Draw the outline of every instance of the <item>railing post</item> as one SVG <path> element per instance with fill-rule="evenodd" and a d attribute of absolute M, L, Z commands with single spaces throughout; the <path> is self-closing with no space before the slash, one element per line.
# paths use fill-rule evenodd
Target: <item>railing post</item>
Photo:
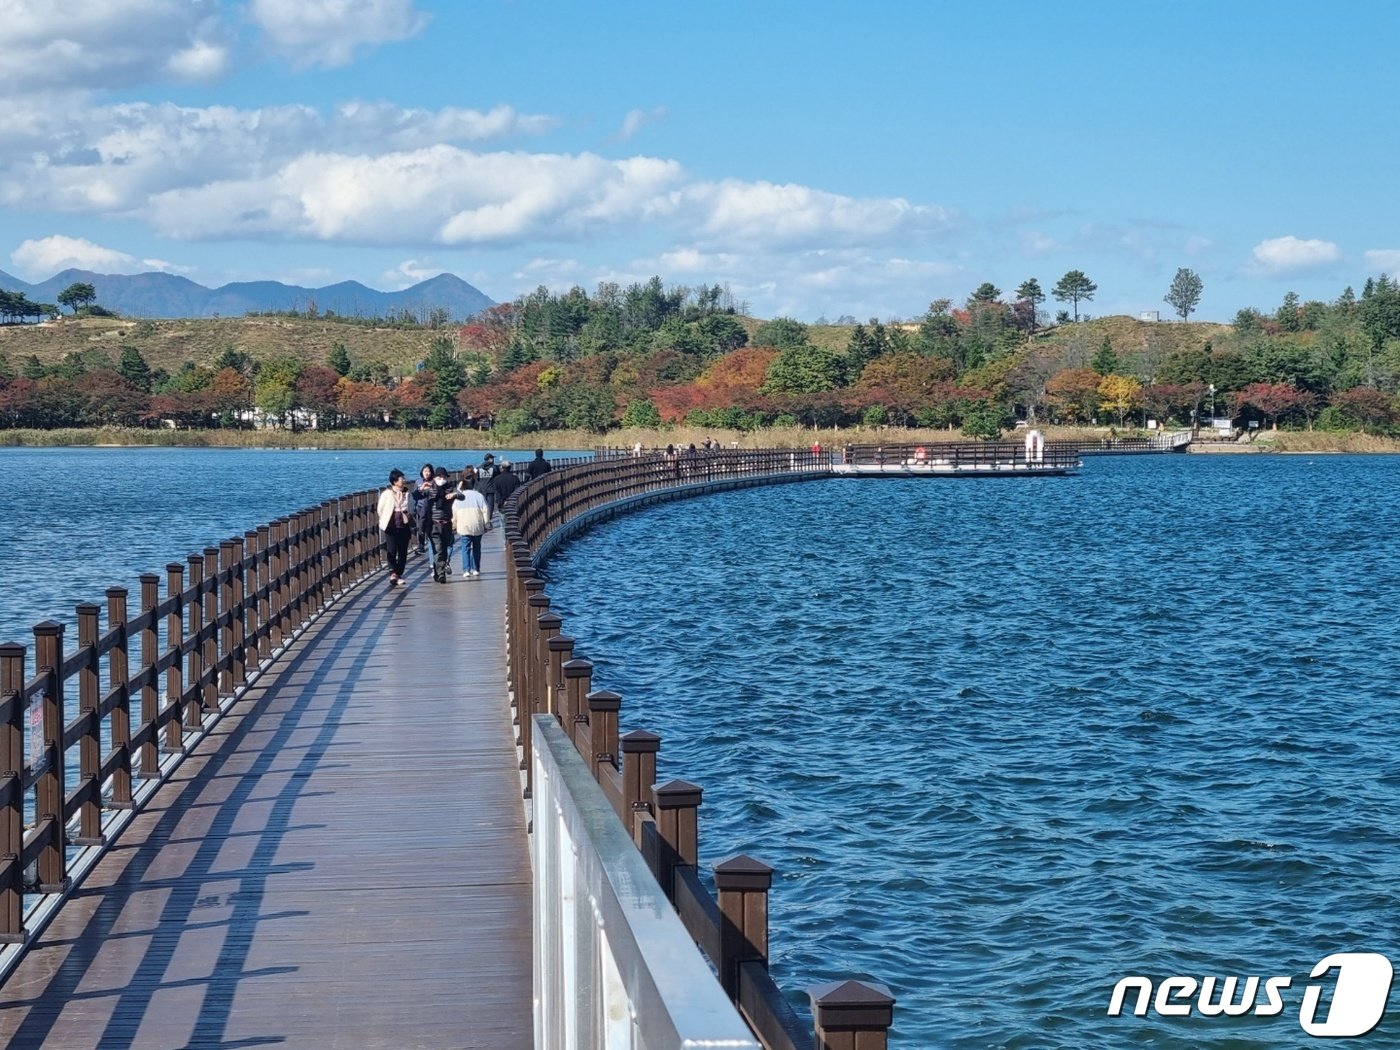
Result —
<path fill-rule="evenodd" d="M 119 694 L 111 718 L 111 741 L 113 749 L 119 756 L 119 763 L 113 774 L 111 798 L 108 803 L 112 808 L 130 808 L 132 804 L 131 706 L 129 684 L 130 639 L 127 627 L 128 619 L 127 602 L 128 592 L 125 588 L 113 587 L 106 591 L 108 628 L 120 630 L 117 643 L 108 653 L 109 688 Z"/>
<path fill-rule="evenodd" d="M 629 833 L 636 842 L 640 814 L 652 812 L 650 793 L 650 788 L 656 781 L 657 754 L 662 741 L 658 735 L 645 730 L 632 730 L 620 738 L 620 747 L 623 758 L 622 768 L 624 804 L 628 812 L 623 819 Z"/>
<path fill-rule="evenodd" d="M 24 764 L 24 726 L 25 710 L 20 698 L 24 687 L 25 647 L 16 643 L 0 644 L 0 700 L 5 706 L 6 716 L 0 723 L 0 774 L 8 791 L 8 800 L 0 814 L 0 862 L 3 866 L 0 882 L 0 943 L 21 943 L 27 935 L 23 925 L 23 871 L 22 867 L 24 791 L 22 787 Z"/>
<path fill-rule="evenodd" d="M 590 738 L 593 754 L 587 757 L 595 779 L 599 778 L 598 766 L 606 764 L 616 768 L 618 764 L 618 715 L 622 698 L 615 692 L 602 689 L 589 692 L 584 698 L 587 706 L 590 729 Z"/>
<path fill-rule="evenodd" d="M 539 634 L 536 618 L 550 609 L 550 597 L 544 593 L 545 580 L 534 578 L 526 581 L 526 615 L 527 619 L 526 652 L 522 675 L 531 707 L 535 707 L 539 701 L 542 674 L 541 651 L 538 640 Z"/>
<path fill-rule="evenodd" d="M 531 713 L 557 713 L 557 700 L 554 694 L 563 679 L 557 668 L 561 662 L 557 654 L 562 650 L 554 644 L 558 638 L 568 638 L 561 634 L 562 618 L 547 610 L 534 618 L 532 666 L 537 672 L 534 678 L 530 705 Z M 563 651 L 571 651 L 572 643 L 570 638 L 569 644 Z"/>
<path fill-rule="evenodd" d="M 101 794 L 98 779 L 101 761 L 100 748 L 99 691 L 99 661 L 96 649 L 98 639 L 100 607 L 92 603 L 83 603 L 76 607 L 79 648 L 85 655 L 84 664 L 78 673 L 78 705 L 80 715 L 84 716 L 83 729 L 79 741 L 79 788 L 84 790 L 85 796 L 80 804 L 78 832 L 73 842 L 82 846 L 103 845 L 105 841 L 101 831 Z M 58 745 L 62 747 L 62 736 Z"/>
<path fill-rule="evenodd" d="M 168 654 L 174 653 L 167 669 L 167 691 L 165 710 L 170 712 L 166 725 L 166 751 L 178 752 L 183 749 L 184 688 L 182 682 L 184 581 L 182 564 L 172 562 L 166 566 L 167 574 L 167 600 L 172 604 L 167 616 L 166 638 Z"/>
<path fill-rule="evenodd" d="M 220 688 L 228 696 L 245 683 L 243 640 L 243 607 L 241 561 L 242 539 L 232 538 L 222 542 L 220 546 L 220 609 L 224 621 L 221 631 L 221 651 L 228 665 L 221 673 Z"/>
<path fill-rule="evenodd" d="M 271 635 L 274 628 L 271 592 L 272 569 L 270 563 L 270 550 L 272 530 L 270 525 L 258 525 L 254 562 L 256 574 L 257 612 L 257 665 L 270 658 L 273 648 Z"/>
<path fill-rule="evenodd" d="M 201 636 L 203 627 L 204 605 L 200 591 L 204 578 L 203 574 L 204 560 L 202 555 L 192 554 L 187 557 L 189 565 L 188 633 L 189 649 L 187 656 L 187 690 L 189 694 L 184 710 L 186 728 L 199 728 L 203 722 L 203 686 L 201 680 L 205 670 L 205 649 Z"/>
<path fill-rule="evenodd" d="M 591 689 L 592 661 L 582 658 L 573 658 L 562 664 L 566 698 L 565 702 L 566 712 L 564 728 L 577 749 L 580 743 L 581 728 L 588 725 L 587 705 L 584 698 Z M 584 754 L 585 759 L 591 766 L 592 754 Z"/>
<path fill-rule="evenodd" d="M 720 917 L 720 958 L 715 961 L 721 984 L 731 999 L 737 1001 L 739 988 L 738 971 L 740 963 L 756 960 L 767 970 L 769 953 L 768 932 L 768 897 L 774 869 L 757 859 L 741 854 L 713 865 Z"/>
<path fill-rule="evenodd" d="M 143 731 L 149 726 L 150 732 L 140 747 L 138 775 L 144 778 L 159 776 L 158 732 L 155 728 L 159 711 L 159 684 L 155 669 L 159 656 L 159 625 L 155 610 L 159 604 L 159 576 L 153 572 L 140 575 L 142 612 L 146 617 L 146 624 L 141 633 L 141 658 L 144 683 L 141 692 L 141 727 Z"/>
<path fill-rule="evenodd" d="M 669 899 L 674 900 L 674 870 L 681 865 L 695 867 L 698 857 L 698 811 L 702 798 L 702 788 L 698 785 L 680 779 L 652 786 L 651 792 L 658 832 L 662 845 L 658 881 Z"/>
<path fill-rule="evenodd" d="M 286 538 L 287 534 L 287 521 L 284 517 L 273 522 L 270 527 L 267 565 L 268 615 L 264 618 L 270 629 L 266 644 L 269 650 L 263 654 L 268 656 L 282 647 L 286 621 L 286 597 L 287 587 L 285 577 L 287 558 Z"/>
<path fill-rule="evenodd" d="M 894 1000 L 887 987 L 871 982 L 848 980 L 817 985 L 809 988 L 815 1031 L 815 1050 L 886 1050 L 888 1043 L 888 1029 L 892 1025 Z"/>
<path fill-rule="evenodd" d="M 205 586 L 203 623 L 204 639 L 203 673 L 208 679 L 202 691 L 202 709 L 217 709 L 220 686 L 218 668 L 220 660 L 220 631 L 218 625 L 220 606 L 221 588 L 218 576 L 220 549 L 216 547 L 204 548 L 203 565 L 203 577 Z"/>
<path fill-rule="evenodd" d="M 37 825 L 48 822 L 48 834 L 38 858 L 39 891 L 43 893 L 63 892 L 67 887 L 65 835 L 64 718 L 64 693 L 61 673 L 64 626 L 54 621 L 46 621 L 34 627 L 36 668 L 47 677 L 42 704 L 44 756 L 33 756 L 33 762 L 42 761 L 42 771 L 36 783 L 35 817 Z"/>

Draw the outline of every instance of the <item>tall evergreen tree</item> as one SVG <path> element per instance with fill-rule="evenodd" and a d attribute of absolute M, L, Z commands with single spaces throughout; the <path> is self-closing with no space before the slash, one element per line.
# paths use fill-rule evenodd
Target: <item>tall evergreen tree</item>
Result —
<path fill-rule="evenodd" d="M 1097 285 L 1089 280 L 1083 272 L 1078 270 L 1072 270 L 1067 272 L 1053 288 L 1052 293 L 1058 302 L 1072 302 L 1075 323 L 1079 320 L 1078 306 L 1081 301 L 1092 301 Z"/>
<path fill-rule="evenodd" d="M 122 347 L 120 358 L 117 369 L 119 375 L 135 385 L 138 389 L 149 392 L 151 388 L 151 371 L 148 364 L 139 350 L 134 346 L 127 345 Z"/>

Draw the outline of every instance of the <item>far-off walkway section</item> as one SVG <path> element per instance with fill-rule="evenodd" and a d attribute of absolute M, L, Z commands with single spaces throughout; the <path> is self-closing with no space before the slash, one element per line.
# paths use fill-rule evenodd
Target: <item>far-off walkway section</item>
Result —
<path fill-rule="evenodd" d="M 0 1046 L 74 1049 L 88 1047 L 525 1048 L 531 1045 L 530 871 L 515 744 L 507 701 L 502 555 L 498 531 L 487 537 L 484 576 L 434 585 L 423 559 L 410 564 L 411 587 L 390 589 L 381 574 L 365 581 L 315 622 L 185 762 L 94 869 L 0 990 Z"/>

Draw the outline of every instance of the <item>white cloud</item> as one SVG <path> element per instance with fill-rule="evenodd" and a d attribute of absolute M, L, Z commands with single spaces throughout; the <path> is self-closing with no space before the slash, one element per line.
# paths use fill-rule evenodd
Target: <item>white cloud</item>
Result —
<path fill-rule="evenodd" d="M 407 39 L 417 34 L 427 25 L 428 16 L 416 10 L 413 0 L 252 0 L 249 12 L 277 49 L 297 67 L 318 66 L 328 68 L 348 64 L 360 48 Z"/>
<path fill-rule="evenodd" d="M 1266 274 L 1277 275 L 1296 273 L 1328 266 L 1340 260 L 1341 252 L 1336 243 L 1315 239 L 1304 240 L 1290 235 L 1263 241 L 1254 247 L 1251 254 L 1253 267 Z"/>
<path fill-rule="evenodd" d="M 425 265 L 415 258 L 402 261 L 399 266 L 382 274 L 381 279 L 385 287 L 396 290 L 408 287 L 446 272 L 444 268 Z"/>
<path fill-rule="evenodd" d="M 650 110 L 634 109 L 627 113 L 618 131 L 614 137 L 615 141 L 626 142 L 635 136 L 644 126 L 664 119 L 668 114 L 666 107 L 662 106 Z"/>
<path fill-rule="evenodd" d="M 719 241 L 790 248 L 877 243 L 892 239 L 904 240 L 922 234 L 945 230 L 953 224 L 953 216 L 943 208 L 915 205 L 901 198 L 852 198 L 800 185 L 728 180 L 718 183 L 698 184 L 689 188 L 686 195 L 702 212 L 700 221 L 704 232 Z"/>
<path fill-rule="evenodd" d="M 207 79 L 221 74 L 227 65 L 229 33 L 216 0 L 0 0 L 0 23 L 4 28 L 4 46 L 0 50 L 0 92 L 14 97 L 45 92 L 120 88 L 157 79 Z"/>
<path fill-rule="evenodd" d="M 146 267 L 135 258 L 126 253 L 98 245 L 85 239 L 56 235 L 45 238 L 25 240 L 10 255 L 12 263 L 24 276 L 42 280 L 64 269 L 73 268 L 109 273 L 124 273 L 139 272 Z"/>
<path fill-rule="evenodd" d="M 1369 266 L 1374 267 L 1381 271 L 1393 274 L 1400 269 L 1400 249 L 1372 249 L 1365 251 L 1364 256 Z"/>
<path fill-rule="evenodd" d="M 1210 250 L 1213 246 L 1213 242 L 1208 238 L 1202 235 L 1197 234 L 1188 237 L 1184 247 L 1187 254 L 1192 256 L 1196 256 L 1204 253 Z"/>

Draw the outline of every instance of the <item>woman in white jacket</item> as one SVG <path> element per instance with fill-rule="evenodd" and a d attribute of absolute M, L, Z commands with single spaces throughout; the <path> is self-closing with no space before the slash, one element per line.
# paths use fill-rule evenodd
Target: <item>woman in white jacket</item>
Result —
<path fill-rule="evenodd" d="M 475 489 L 477 479 L 474 467 L 466 466 L 458 485 L 459 497 L 454 503 L 452 511 L 454 531 L 462 541 L 462 577 L 480 576 L 482 536 L 490 529 L 490 509 L 486 497 Z"/>
<path fill-rule="evenodd" d="M 402 471 L 395 469 L 390 472 L 388 486 L 380 494 L 378 502 L 378 522 L 383 540 L 383 545 L 390 572 L 389 583 L 391 587 L 404 584 L 403 575 L 413 523 L 410 505 L 410 494 L 407 481 Z"/>

